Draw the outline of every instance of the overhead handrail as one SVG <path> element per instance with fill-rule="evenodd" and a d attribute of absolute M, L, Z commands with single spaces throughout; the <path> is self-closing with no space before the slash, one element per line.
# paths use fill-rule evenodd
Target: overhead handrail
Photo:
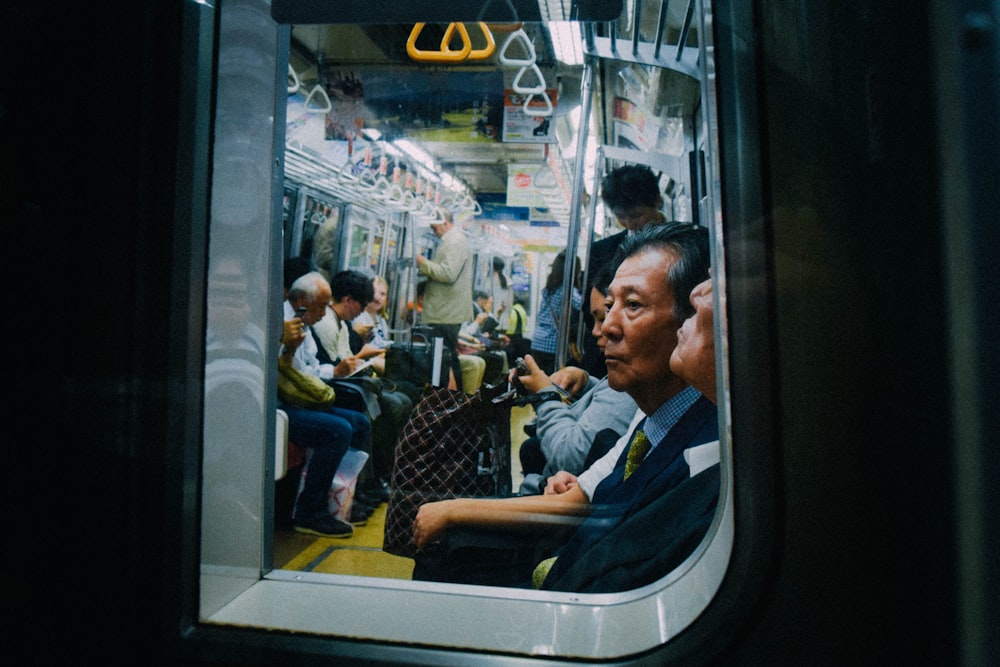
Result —
<path fill-rule="evenodd" d="M 288 94 L 294 94 L 300 89 L 302 81 L 290 63 L 289 65 L 288 70 Z"/>
<path fill-rule="evenodd" d="M 440 51 L 431 51 L 421 50 L 416 47 L 416 40 L 426 24 L 425 22 L 415 23 L 406 44 L 407 53 L 414 61 L 442 63 L 459 62 L 467 59 L 472 49 L 471 41 L 468 32 L 462 23 L 453 23 L 449 25 L 449 31 L 452 31 L 452 26 L 458 26 L 453 29 L 458 32 L 462 40 L 462 49 L 455 51 L 450 49 L 450 44 L 445 43 L 450 40 L 443 40 Z"/>
<path fill-rule="evenodd" d="M 332 104 L 324 87 L 320 84 L 316 84 L 306 97 L 305 104 L 305 111 L 312 113 L 327 113 L 332 110 Z M 314 102 L 314 97 L 320 97 L 322 104 L 319 106 L 311 106 Z"/>
<path fill-rule="evenodd" d="M 465 60 L 484 60 L 492 56 L 495 51 L 495 41 L 492 32 L 485 22 L 477 22 L 486 40 L 486 47 L 479 49 L 471 49 Z M 452 39 L 457 25 L 459 28 L 464 27 L 462 23 L 451 23 L 446 30 L 441 43 L 441 51 L 448 51 Z"/>
<path fill-rule="evenodd" d="M 501 64 L 507 66 L 530 66 L 536 62 L 536 53 L 532 42 L 523 28 L 519 28 L 508 35 L 504 42 L 498 55 L 498 59 Z M 515 44 L 521 44 L 524 49 L 527 53 L 529 57 L 523 59 L 513 58 L 507 54 Z"/>

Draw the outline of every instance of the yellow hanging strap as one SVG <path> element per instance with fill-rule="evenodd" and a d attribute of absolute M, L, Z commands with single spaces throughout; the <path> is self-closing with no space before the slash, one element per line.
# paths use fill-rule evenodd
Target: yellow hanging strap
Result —
<path fill-rule="evenodd" d="M 489 58 L 495 51 L 495 42 L 492 32 L 485 22 L 477 22 L 484 36 L 487 45 L 481 49 L 470 49 L 466 59 L 469 60 L 484 60 Z M 442 39 L 441 46 L 442 53 L 448 51 L 450 43 L 456 29 L 461 33 L 465 29 L 463 23 L 450 23 Z M 466 33 L 464 39 L 470 42 L 468 34 Z"/>
<path fill-rule="evenodd" d="M 445 37 L 442 41 L 442 48 L 438 51 L 425 51 L 416 48 L 416 40 L 426 24 L 422 22 L 415 24 L 407 41 L 407 52 L 412 59 L 419 62 L 431 62 L 440 63 L 459 62 L 467 59 L 472 47 L 468 33 L 463 24 L 451 23 Z M 462 48 L 458 50 L 451 50 L 448 42 L 453 31 L 457 30 L 462 40 Z M 457 25 L 457 29 L 452 27 Z"/>

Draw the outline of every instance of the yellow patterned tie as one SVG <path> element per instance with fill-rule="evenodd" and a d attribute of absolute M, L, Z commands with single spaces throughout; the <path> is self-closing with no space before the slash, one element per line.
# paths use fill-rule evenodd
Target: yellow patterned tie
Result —
<path fill-rule="evenodd" d="M 635 433 L 629 447 L 624 474 L 624 479 L 628 479 L 631 474 L 637 469 L 639 465 L 650 449 L 651 445 L 643 430 L 639 429 Z"/>

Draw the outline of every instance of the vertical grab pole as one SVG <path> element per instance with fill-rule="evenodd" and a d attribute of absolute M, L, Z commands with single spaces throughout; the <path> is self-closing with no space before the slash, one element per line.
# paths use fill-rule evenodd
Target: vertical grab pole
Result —
<path fill-rule="evenodd" d="M 586 56 L 582 80 L 580 124 L 578 129 L 576 154 L 573 179 L 573 186 L 567 235 L 566 261 L 563 280 L 564 292 L 558 333 L 555 365 L 557 369 L 565 365 L 570 332 L 569 327 L 572 304 L 572 288 L 575 275 L 575 261 L 578 245 L 582 204 L 583 200 L 587 137 L 589 130 L 594 88 L 593 81 L 595 68 L 591 56 Z M 585 305 L 589 295 L 583 295 Z M 587 258 L 582 258 L 585 267 Z"/>

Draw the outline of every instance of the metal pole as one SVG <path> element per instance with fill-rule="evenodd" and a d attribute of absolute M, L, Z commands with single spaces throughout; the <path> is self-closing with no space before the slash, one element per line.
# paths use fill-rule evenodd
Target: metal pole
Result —
<path fill-rule="evenodd" d="M 556 360 L 555 365 L 557 369 L 565 366 L 567 349 L 570 334 L 569 330 L 575 262 L 578 245 L 581 212 L 584 190 L 584 177 L 586 158 L 586 148 L 593 102 L 594 84 L 593 86 L 594 68 L 592 58 L 588 56 L 585 59 L 582 83 L 580 124 L 577 135 L 577 150 L 574 169 L 573 188 L 567 234 L 566 261 L 563 280 L 564 292 L 557 341 Z"/>

